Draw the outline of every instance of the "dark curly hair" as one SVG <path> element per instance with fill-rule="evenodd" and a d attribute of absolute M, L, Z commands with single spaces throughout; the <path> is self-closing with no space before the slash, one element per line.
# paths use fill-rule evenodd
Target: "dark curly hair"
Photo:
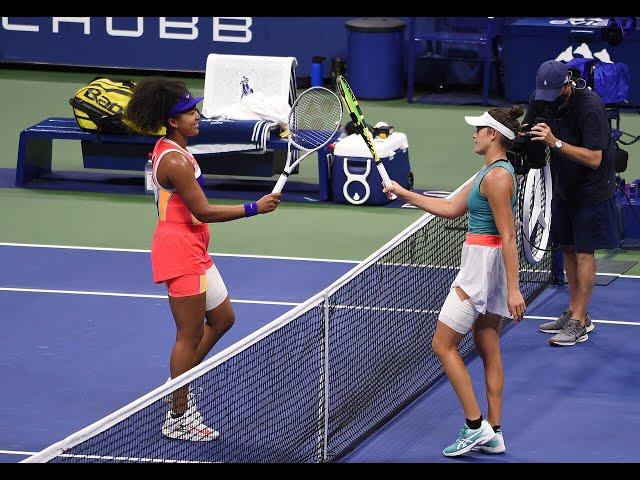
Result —
<path fill-rule="evenodd" d="M 182 81 L 175 80 L 159 76 L 144 79 L 137 84 L 132 97 L 128 104 L 124 114 L 126 118 L 142 131 L 154 132 L 158 130 L 163 126 L 168 127 L 167 122 L 168 112 L 188 90 Z"/>
<path fill-rule="evenodd" d="M 511 130 L 517 135 L 521 128 L 521 124 L 518 120 L 524 113 L 523 108 L 515 104 L 512 108 L 500 108 L 489 110 L 490 115 L 499 122 Z M 510 140 L 503 136 L 502 135 L 501 141 L 503 146 L 505 146 L 509 151 L 513 146 L 513 140 Z"/>

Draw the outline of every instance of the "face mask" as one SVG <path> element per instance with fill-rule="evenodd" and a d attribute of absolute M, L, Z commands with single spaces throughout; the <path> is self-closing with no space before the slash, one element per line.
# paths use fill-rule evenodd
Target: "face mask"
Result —
<path fill-rule="evenodd" d="M 562 94 L 552 102 L 541 100 L 534 100 L 534 108 L 536 115 L 543 116 L 549 116 L 557 118 L 561 117 L 567 110 L 569 106 L 566 102 L 569 94 Z"/>
<path fill-rule="evenodd" d="M 549 107 L 549 111 L 553 116 L 557 118 L 562 116 L 567 111 L 569 106 L 567 101 L 568 97 L 568 94 L 565 94 L 558 97 L 557 99 L 550 103 Z"/>
<path fill-rule="evenodd" d="M 544 117 L 548 115 L 547 107 L 551 103 L 543 100 L 534 100 L 533 106 L 534 106 L 535 115 L 540 117 Z"/>

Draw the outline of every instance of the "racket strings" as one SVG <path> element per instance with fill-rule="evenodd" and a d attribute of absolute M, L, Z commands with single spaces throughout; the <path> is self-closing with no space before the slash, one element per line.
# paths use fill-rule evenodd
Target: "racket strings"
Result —
<path fill-rule="evenodd" d="M 289 120 L 289 128 L 293 142 L 305 149 L 314 149 L 323 145 L 331 139 L 340 125 L 342 117 L 342 106 L 339 99 L 330 91 L 323 89 L 311 89 L 302 93 L 293 107 Z"/>

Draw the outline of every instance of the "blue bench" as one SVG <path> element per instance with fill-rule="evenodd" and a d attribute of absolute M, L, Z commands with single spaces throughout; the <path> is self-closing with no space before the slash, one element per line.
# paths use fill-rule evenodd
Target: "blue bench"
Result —
<path fill-rule="evenodd" d="M 22 131 L 20 136 L 15 181 L 15 187 L 23 187 L 33 180 L 40 178 L 52 173 L 52 140 L 80 140 L 84 168 L 143 171 L 149 154 L 158 138 L 153 136 L 119 135 L 98 134 L 81 130 L 74 118 L 60 118 L 54 117 L 45 120 Z M 203 172 L 224 175 L 259 176 L 270 177 L 280 172 L 287 149 L 287 141 L 279 137 L 278 133 L 272 132 L 266 144 L 267 152 L 261 155 L 237 154 L 232 153 L 196 155 Z M 323 148 L 318 151 L 319 189 L 320 200 L 325 201 L 330 199 L 328 176 L 327 149 Z"/>

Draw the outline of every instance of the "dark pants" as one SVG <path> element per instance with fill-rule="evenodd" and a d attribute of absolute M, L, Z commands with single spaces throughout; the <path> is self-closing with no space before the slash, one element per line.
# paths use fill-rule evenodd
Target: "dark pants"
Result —
<path fill-rule="evenodd" d="M 561 245 L 573 246 L 577 253 L 592 253 L 598 249 L 613 249 L 619 246 L 618 224 L 616 220 L 615 197 L 596 204 L 575 205 L 567 202 L 556 195 L 552 200 L 551 238 L 556 244 Z"/>

